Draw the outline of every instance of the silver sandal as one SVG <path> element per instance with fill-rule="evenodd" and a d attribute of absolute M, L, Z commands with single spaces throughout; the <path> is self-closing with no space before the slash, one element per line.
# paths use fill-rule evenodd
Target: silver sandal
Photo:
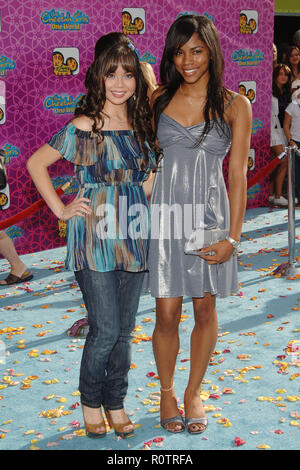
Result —
<path fill-rule="evenodd" d="M 199 434 L 203 433 L 206 429 L 208 425 L 208 419 L 206 418 L 185 418 L 185 426 L 190 434 Z M 196 431 L 190 430 L 189 426 L 192 424 L 200 424 L 204 425 L 204 428 Z"/>
<path fill-rule="evenodd" d="M 179 433 L 184 431 L 185 427 L 184 420 L 183 418 L 180 414 L 172 418 L 165 419 L 160 421 L 161 426 L 167 431 L 173 433 Z M 171 423 L 177 423 L 182 426 L 181 429 L 175 430 L 177 429 L 170 429 L 166 426 Z"/>
<path fill-rule="evenodd" d="M 183 418 L 181 414 L 179 414 L 174 417 L 165 419 L 160 421 L 160 425 L 167 431 L 173 433 L 179 433 L 184 431 L 185 427 L 185 423 Z M 178 423 L 178 425 L 181 425 L 181 429 L 177 430 L 175 429 L 171 429 L 167 428 L 167 425 L 171 423 Z M 167 392 L 171 391 L 174 387 L 174 385 L 172 385 L 169 389 L 165 389 L 161 388 L 162 393 L 163 392 Z"/>

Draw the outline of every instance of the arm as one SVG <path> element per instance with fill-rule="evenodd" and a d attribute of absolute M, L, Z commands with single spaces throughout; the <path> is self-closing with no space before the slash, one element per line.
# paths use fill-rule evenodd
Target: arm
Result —
<path fill-rule="evenodd" d="M 230 107 L 229 121 L 232 127 L 232 142 L 229 161 L 228 182 L 229 186 L 228 191 L 230 210 L 230 227 L 229 236 L 239 242 L 241 234 L 247 200 L 247 165 L 250 147 L 251 132 L 252 126 L 252 112 L 251 105 L 248 99 L 240 95 L 238 95 Z M 233 246 L 227 239 L 216 244 L 201 250 L 202 254 L 213 250 L 216 254 L 212 256 L 200 256 L 204 259 L 210 264 L 222 263 L 231 257 L 234 250 Z"/>
<path fill-rule="evenodd" d="M 291 126 L 292 119 L 291 115 L 287 112 L 285 112 L 284 122 L 283 127 L 284 132 L 289 144 L 289 145 L 294 144 L 294 142 L 291 136 L 290 130 Z"/>
<path fill-rule="evenodd" d="M 236 102 L 232 110 L 232 143 L 229 162 L 228 182 L 229 186 L 230 220 L 230 229 L 229 236 L 236 240 L 240 240 L 247 200 L 247 165 L 250 147 L 250 143 L 252 126 L 252 111 L 250 102 L 242 96 L 235 97 Z"/>
<path fill-rule="evenodd" d="M 27 168 L 37 189 L 49 207 L 56 216 L 65 220 L 67 220 L 75 215 L 83 216 L 83 214 L 90 213 L 90 208 L 84 203 L 89 201 L 87 198 L 79 198 L 73 201 L 69 205 L 65 206 L 55 191 L 48 172 L 48 167 L 60 159 L 61 155 L 58 151 L 54 149 L 48 144 L 44 144 L 31 156 L 27 162 Z"/>

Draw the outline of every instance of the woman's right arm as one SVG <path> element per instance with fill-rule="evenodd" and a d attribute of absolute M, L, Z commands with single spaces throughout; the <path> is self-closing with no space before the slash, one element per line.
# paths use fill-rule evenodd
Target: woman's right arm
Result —
<path fill-rule="evenodd" d="M 290 131 L 291 127 L 292 119 L 291 115 L 287 112 L 285 112 L 284 122 L 283 127 L 284 132 L 289 144 L 289 145 L 294 144 L 294 141 L 292 139 Z"/>
<path fill-rule="evenodd" d="M 48 144 L 44 144 L 31 156 L 27 162 L 27 168 L 38 191 L 41 195 L 52 212 L 60 219 L 67 220 L 76 215 L 83 216 L 92 212 L 86 203 L 90 201 L 86 198 L 78 198 L 65 206 L 55 191 L 48 171 L 48 167 L 57 161 L 62 157 L 60 153 Z"/>

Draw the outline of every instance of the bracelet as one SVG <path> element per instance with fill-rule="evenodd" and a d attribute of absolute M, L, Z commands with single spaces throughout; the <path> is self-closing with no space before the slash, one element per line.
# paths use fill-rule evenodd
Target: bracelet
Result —
<path fill-rule="evenodd" d="M 240 246 L 241 246 L 240 242 L 235 240 L 229 236 L 227 236 L 226 239 L 227 240 L 233 245 L 234 249 L 234 254 L 235 254 L 240 250 Z"/>

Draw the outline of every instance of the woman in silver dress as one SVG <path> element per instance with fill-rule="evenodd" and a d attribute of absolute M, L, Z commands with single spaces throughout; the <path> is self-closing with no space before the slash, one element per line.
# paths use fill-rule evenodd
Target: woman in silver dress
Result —
<path fill-rule="evenodd" d="M 212 22 L 204 16 L 187 15 L 179 18 L 172 25 L 167 36 L 160 69 L 162 85 L 153 94 L 153 106 L 158 143 L 164 154 L 160 170 L 156 173 L 151 199 L 152 215 L 151 219 L 152 229 L 149 257 L 150 285 L 151 294 L 156 298 L 156 324 L 153 336 L 153 348 L 161 384 L 161 425 L 170 432 L 181 432 L 186 428 L 191 434 L 198 434 L 206 430 L 207 420 L 200 395 L 201 384 L 217 340 L 216 296 L 225 297 L 238 291 L 237 274 L 237 258 L 235 253 L 238 248 L 246 204 L 247 192 L 246 176 L 251 134 L 251 106 L 248 99 L 225 88 L 222 83 L 224 63 L 217 31 Z M 192 297 L 195 323 L 191 336 L 190 374 L 184 397 L 185 421 L 179 412 L 174 387 L 174 374 L 179 345 L 178 327 L 181 316 L 183 295 Z M 197 207 L 202 208 L 200 225 L 205 233 L 219 232 L 228 234 L 219 241 L 193 255 L 184 253 L 188 235 L 182 231 L 191 220 L 187 215 L 193 213 Z M 222 172 L 222 163 L 229 149 L 228 196 Z"/>

